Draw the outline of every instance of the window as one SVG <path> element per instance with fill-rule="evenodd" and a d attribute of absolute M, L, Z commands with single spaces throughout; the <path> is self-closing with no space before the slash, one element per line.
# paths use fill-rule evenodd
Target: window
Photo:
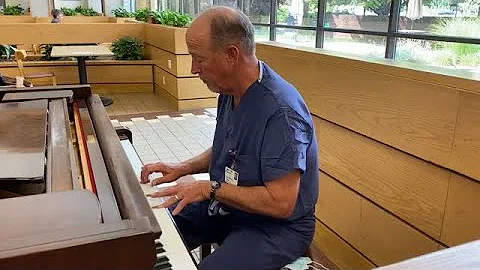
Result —
<path fill-rule="evenodd" d="M 193 15 L 215 5 L 225 5 L 240 9 L 248 16 L 255 26 L 255 36 L 257 41 L 270 40 L 291 44 L 313 47 L 376 58 L 390 57 L 399 60 L 452 68 L 480 68 L 480 0 L 275 0 L 157 0 L 162 7 Z M 274 14 L 272 14 L 272 5 L 275 5 Z"/>

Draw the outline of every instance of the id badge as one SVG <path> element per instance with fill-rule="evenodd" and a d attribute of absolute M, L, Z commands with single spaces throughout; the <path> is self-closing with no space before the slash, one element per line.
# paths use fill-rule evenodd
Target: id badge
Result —
<path fill-rule="evenodd" d="M 231 184 L 237 186 L 238 184 L 238 179 L 239 173 L 234 170 L 226 166 L 225 169 L 225 182 L 229 184 Z"/>

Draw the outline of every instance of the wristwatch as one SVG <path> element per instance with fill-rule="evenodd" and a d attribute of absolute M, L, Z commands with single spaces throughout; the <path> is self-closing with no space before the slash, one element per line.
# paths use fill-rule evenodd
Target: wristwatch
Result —
<path fill-rule="evenodd" d="M 215 200 L 216 191 L 221 187 L 221 183 L 216 181 L 211 181 L 211 187 L 210 196 L 210 200 L 213 201 Z"/>

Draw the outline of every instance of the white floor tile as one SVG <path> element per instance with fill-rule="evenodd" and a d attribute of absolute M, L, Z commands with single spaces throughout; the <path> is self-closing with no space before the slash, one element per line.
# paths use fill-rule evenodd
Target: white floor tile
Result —
<path fill-rule="evenodd" d="M 146 121 L 144 117 L 138 117 L 134 118 L 131 118 L 133 122 L 134 121 Z"/>

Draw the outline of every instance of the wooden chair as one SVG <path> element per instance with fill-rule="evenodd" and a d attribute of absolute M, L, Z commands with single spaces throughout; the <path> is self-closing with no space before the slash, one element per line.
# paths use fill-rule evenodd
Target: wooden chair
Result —
<path fill-rule="evenodd" d="M 55 74 L 52 72 L 46 72 L 30 74 L 25 74 L 23 65 L 23 61 L 27 56 L 27 54 L 25 50 L 15 50 L 15 54 L 17 63 L 20 73 L 21 76 L 30 81 L 32 81 L 36 79 L 41 79 L 50 78 L 52 86 L 56 86 L 57 84 Z"/>

